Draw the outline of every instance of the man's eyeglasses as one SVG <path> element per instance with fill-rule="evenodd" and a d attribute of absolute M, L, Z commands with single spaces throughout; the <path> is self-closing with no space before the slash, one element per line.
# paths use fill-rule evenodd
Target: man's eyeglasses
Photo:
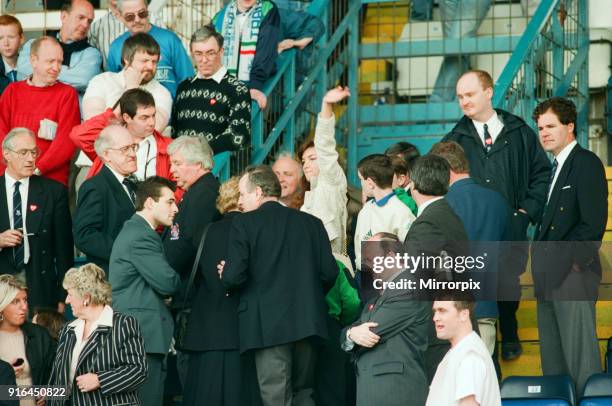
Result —
<path fill-rule="evenodd" d="M 18 155 L 19 158 L 24 159 L 26 158 L 29 153 L 34 159 L 35 159 L 40 156 L 41 152 L 39 148 L 38 147 L 30 150 L 26 149 L 19 150 L 17 151 L 9 149 L 9 151 L 10 151 Z"/>
<path fill-rule="evenodd" d="M 113 150 L 121 152 L 124 155 L 128 155 L 130 151 L 134 152 L 135 153 L 137 152 L 139 148 L 139 144 L 133 143 L 135 144 L 127 145 L 122 147 L 116 148 L 108 148 L 109 150 Z"/>
<path fill-rule="evenodd" d="M 142 10 L 141 10 L 136 13 L 128 13 L 124 15 L 123 14 L 123 19 L 127 22 L 133 22 L 135 19 L 137 15 L 139 19 L 143 20 L 147 18 L 148 18 L 149 14 L 148 10 L 144 9 Z"/>
<path fill-rule="evenodd" d="M 206 52 L 198 52 L 194 53 L 194 56 L 197 58 L 205 58 L 206 60 L 210 60 L 217 56 L 219 54 L 220 50 L 220 49 L 216 51 L 210 50 Z"/>

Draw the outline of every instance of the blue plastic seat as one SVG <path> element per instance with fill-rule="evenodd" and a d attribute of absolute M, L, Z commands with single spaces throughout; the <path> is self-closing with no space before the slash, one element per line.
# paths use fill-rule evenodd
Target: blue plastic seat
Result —
<path fill-rule="evenodd" d="M 590 376 L 586 383 L 583 396 L 580 402 L 580 406 L 612 406 L 612 374 L 601 373 Z"/>
<path fill-rule="evenodd" d="M 566 375 L 560 375 L 556 376 L 513 376 L 506 378 L 502 383 L 501 388 L 502 406 L 574 406 L 576 397 L 574 385 L 570 377 Z"/>

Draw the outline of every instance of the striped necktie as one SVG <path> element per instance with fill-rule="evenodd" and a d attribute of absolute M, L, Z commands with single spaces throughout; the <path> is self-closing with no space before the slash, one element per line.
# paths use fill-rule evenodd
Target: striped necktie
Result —
<path fill-rule="evenodd" d="M 14 185 L 13 202 L 13 217 L 14 229 L 20 229 L 23 233 L 22 199 L 21 197 L 20 188 L 21 182 L 16 181 Z M 22 270 L 24 263 L 24 241 L 22 238 L 22 243 L 18 245 L 13 248 L 13 252 L 15 264 L 18 270 Z"/>
<path fill-rule="evenodd" d="M 15 70 L 11 70 L 13 71 L 8 72 L 8 76 L 11 82 L 16 82 L 17 80 L 17 71 Z"/>
<path fill-rule="evenodd" d="M 485 153 L 489 153 L 492 147 L 493 142 L 492 137 L 489 132 L 488 125 L 484 124 L 483 130 L 484 128 L 484 143 Z"/>

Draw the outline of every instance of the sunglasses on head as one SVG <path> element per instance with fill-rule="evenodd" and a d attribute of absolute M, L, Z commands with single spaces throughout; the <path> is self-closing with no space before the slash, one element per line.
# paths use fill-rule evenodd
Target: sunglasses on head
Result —
<path fill-rule="evenodd" d="M 139 19 L 146 19 L 149 15 L 149 14 L 148 10 L 144 9 L 144 10 L 139 11 L 136 13 L 130 13 L 123 15 L 124 20 L 128 22 L 133 22 L 135 19 L 137 15 Z"/>

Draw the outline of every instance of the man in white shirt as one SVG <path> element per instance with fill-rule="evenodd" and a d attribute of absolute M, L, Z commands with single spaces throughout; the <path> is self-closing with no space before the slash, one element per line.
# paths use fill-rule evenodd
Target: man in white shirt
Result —
<path fill-rule="evenodd" d="M 2 144 L 2 154 L 7 167 L 4 175 L 0 176 L 0 273 L 13 274 L 27 284 L 29 290 L 28 299 L 31 309 L 37 306 L 52 307 L 63 311 L 64 294 L 61 285 L 64 273 L 73 265 L 73 249 L 70 212 L 68 208 L 66 188 L 59 183 L 33 174 L 35 169 L 35 160 L 40 154 L 34 134 L 27 128 L 13 128 L 5 137 Z"/>
<path fill-rule="evenodd" d="M 501 405 L 500 391 L 494 366 L 490 355 L 484 343 L 473 330 L 470 315 L 475 305 L 473 301 L 465 300 L 436 300 L 433 305 L 435 330 L 438 339 L 449 340 L 451 348 L 438 366 L 429 391 L 426 406 L 497 406 Z M 464 299 L 457 296 L 449 295 L 449 298 Z"/>

